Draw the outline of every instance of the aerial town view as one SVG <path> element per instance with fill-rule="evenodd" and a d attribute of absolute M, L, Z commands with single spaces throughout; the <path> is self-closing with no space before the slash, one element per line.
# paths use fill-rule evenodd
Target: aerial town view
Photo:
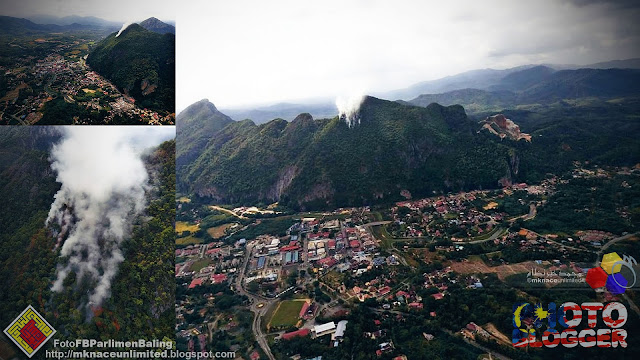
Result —
<path fill-rule="evenodd" d="M 490 353 L 499 358 L 518 357 L 511 345 L 510 324 L 500 320 L 510 316 L 511 308 L 495 301 L 489 291 L 515 299 L 518 293 L 540 294 L 545 289 L 568 292 L 589 286 L 585 283 L 586 272 L 604 252 L 637 253 L 637 215 L 628 212 L 628 201 L 639 195 L 638 168 L 587 169 L 577 163 L 570 176 L 551 177 L 538 184 L 517 183 L 498 190 L 479 190 L 397 202 L 390 207 L 339 208 L 333 211 L 293 213 L 284 211 L 281 206 L 227 208 L 219 206 L 195 205 L 189 198 L 181 197 L 177 201 L 176 298 L 178 347 L 191 351 L 226 349 L 254 358 L 314 358 L 331 354 L 337 359 L 344 355 L 342 341 L 348 340 L 350 352 L 355 346 L 365 358 L 411 357 L 406 354 L 438 354 L 449 342 L 458 343 L 467 354 Z M 584 228 L 573 231 L 553 222 L 565 211 L 575 212 L 583 208 L 602 220 L 592 227 L 611 231 L 595 230 L 585 221 Z M 598 188 L 594 203 L 558 204 L 558 200 L 592 187 Z M 569 279 L 554 283 L 527 281 L 547 271 L 553 279 Z M 631 298 L 602 293 L 607 302 L 624 297 L 636 312 L 640 311 Z M 575 224 L 588 220 L 582 214 L 568 215 Z M 612 190 L 620 201 L 605 205 L 611 195 Z"/>
<path fill-rule="evenodd" d="M 633 17 L 640 15 L 638 3 L 588 1 L 499 2 L 342 2 L 330 1 L 302 5 L 284 1 L 199 2 L 196 11 L 185 9 L 179 39 L 182 48 L 176 123 L 176 349 L 206 356 L 231 351 L 235 358 L 256 360 L 581 359 L 637 358 L 640 353 L 640 265 L 640 122 L 640 33 Z M 202 47 L 203 36 L 212 39 L 215 46 Z"/>
<path fill-rule="evenodd" d="M 0 66 L 0 125 L 93 125 L 97 124 L 134 125 L 148 124 L 152 125 L 173 124 L 175 116 L 173 100 L 174 86 L 173 61 L 157 64 L 148 62 L 148 57 L 163 53 L 158 58 L 174 57 L 174 34 L 158 34 L 142 27 L 159 20 L 152 18 L 118 32 L 119 25 L 106 22 L 99 25 L 88 25 L 76 24 L 63 26 L 38 24 L 26 19 L 1 16 L 0 47 L 2 51 Z M 121 55 L 122 50 L 130 52 L 129 57 Z"/>

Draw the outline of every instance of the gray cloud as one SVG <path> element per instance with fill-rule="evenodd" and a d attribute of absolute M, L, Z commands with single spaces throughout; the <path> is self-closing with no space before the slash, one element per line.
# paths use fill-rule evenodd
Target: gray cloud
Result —
<path fill-rule="evenodd" d="M 636 20 L 640 15 L 640 5 L 635 1 L 618 1 L 611 4 L 600 1 L 519 1 L 489 0 L 481 2 L 459 1 L 414 1 L 410 0 L 353 2 L 331 0 L 303 3 L 291 0 L 215 2 L 194 0 L 180 7 L 177 20 L 180 27 L 177 37 L 177 108 L 181 109 L 206 96 L 220 107 L 229 108 L 313 98 L 331 98 L 403 88 L 415 83 L 480 68 L 505 68 L 535 63 L 582 64 L 640 57 L 640 28 Z M 202 39 L 208 39 L 208 46 L 202 46 Z"/>
<path fill-rule="evenodd" d="M 622 59 L 640 56 L 640 26 L 636 20 L 640 15 L 640 5 L 636 2 L 617 1 L 613 3 L 588 0 L 590 1 L 571 1 L 569 7 L 560 7 L 557 14 L 549 13 L 547 18 L 533 19 L 528 27 L 511 29 L 509 34 L 503 37 L 503 41 L 496 43 L 496 47 L 487 53 L 489 57 L 498 58 L 518 55 L 533 60 L 537 58 L 545 58 L 549 61 L 582 64 L 612 59 Z"/>
<path fill-rule="evenodd" d="M 621 9 L 636 9 L 640 8 L 640 3 L 636 0 L 566 0 L 566 2 L 579 7 L 582 7 L 598 5 L 603 5 L 610 8 Z"/>

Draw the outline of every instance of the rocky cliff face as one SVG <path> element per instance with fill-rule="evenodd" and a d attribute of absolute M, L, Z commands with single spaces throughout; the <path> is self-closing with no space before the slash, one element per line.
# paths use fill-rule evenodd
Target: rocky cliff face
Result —
<path fill-rule="evenodd" d="M 499 114 L 487 117 L 487 118 L 479 123 L 482 124 L 481 130 L 486 130 L 502 139 L 504 138 L 508 138 L 515 141 L 523 140 L 531 142 L 531 135 L 521 132 L 519 126 L 510 119 L 506 118 L 503 114 Z"/>

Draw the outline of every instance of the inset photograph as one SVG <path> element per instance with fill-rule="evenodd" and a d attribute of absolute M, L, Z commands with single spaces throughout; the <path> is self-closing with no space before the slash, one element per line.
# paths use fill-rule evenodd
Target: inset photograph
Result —
<path fill-rule="evenodd" d="M 0 196 L 4 197 L 0 210 L 0 288 L 0 324 L 4 332 L 0 334 L 0 359 L 43 359 L 64 354 L 64 358 L 87 358 L 81 351 L 141 351 L 121 358 L 150 358 L 143 351 L 170 351 L 173 347 L 175 316 L 174 312 L 175 286 L 173 275 L 174 263 L 175 127 L 75 126 L 0 127 Z M 122 343 L 84 344 L 77 339 L 100 341 L 150 341 L 143 346 Z"/>
<path fill-rule="evenodd" d="M 2 2 L 0 9 L 0 125 L 173 125 L 175 120 L 175 16 L 170 7 L 146 1 L 132 3 L 121 1 L 103 3 L 96 1 L 71 1 L 62 3 L 34 0 L 21 2 Z"/>

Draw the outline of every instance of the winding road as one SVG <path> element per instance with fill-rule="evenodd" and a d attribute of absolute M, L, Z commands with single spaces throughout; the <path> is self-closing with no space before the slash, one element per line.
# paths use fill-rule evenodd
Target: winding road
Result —
<path fill-rule="evenodd" d="M 247 296 L 250 300 L 251 305 L 250 309 L 254 314 L 254 319 L 252 325 L 252 331 L 256 339 L 263 351 L 270 360 L 276 360 L 270 349 L 266 336 L 261 329 L 261 324 L 262 318 L 277 299 L 270 299 L 247 292 L 244 288 L 243 284 L 244 276 L 251 254 L 252 246 L 247 245 L 244 262 L 239 274 L 236 278 L 235 285 L 237 293 Z M 258 303 L 264 303 L 264 306 L 258 307 Z"/>

